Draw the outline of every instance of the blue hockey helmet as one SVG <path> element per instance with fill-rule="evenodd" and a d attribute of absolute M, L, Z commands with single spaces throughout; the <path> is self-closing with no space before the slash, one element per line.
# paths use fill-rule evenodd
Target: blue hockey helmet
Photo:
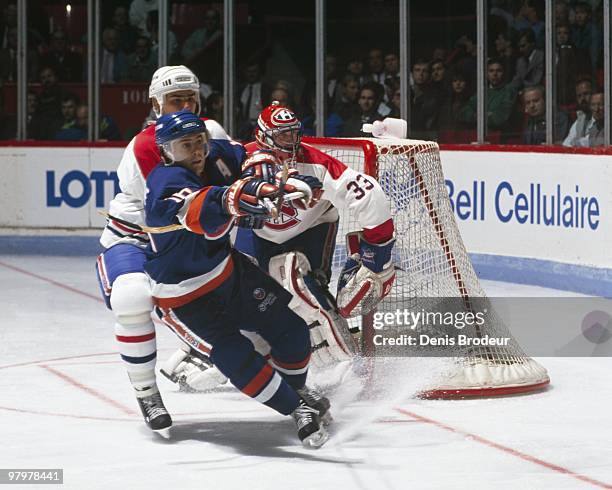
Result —
<path fill-rule="evenodd" d="M 187 110 L 183 110 L 175 113 L 163 115 L 156 121 L 155 134 L 155 140 L 157 145 L 161 147 L 168 158 L 175 162 L 179 162 L 188 158 L 193 148 L 190 146 L 185 147 L 177 144 L 181 139 L 200 134 L 202 134 L 202 143 L 205 158 L 208 153 L 209 148 L 208 141 L 208 134 L 205 123 L 198 116 Z"/>

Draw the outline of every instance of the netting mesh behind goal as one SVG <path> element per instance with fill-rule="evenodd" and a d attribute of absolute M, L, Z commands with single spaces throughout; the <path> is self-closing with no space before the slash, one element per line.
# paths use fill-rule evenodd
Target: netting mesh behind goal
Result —
<path fill-rule="evenodd" d="M 485 294 L 478 280 L 458 230 L 443 177 L 438 145 L 434 142 L 410 140 L 346 139 L 304 139 L 359 172 L 376 177 L 387 196 L 394 221 L 396 237 L 393 262 L 399 267 L 393 290 L 378 307 L 379 312 L 435 310 L 459 305 L 467 311 L 472 310 L 474 301 L 485 301 Z M 508 345 L 499 347 L 449 347 L 448 355 L 453 358 L 456 368 L 444 379 L 443 383 L 429 391 L 432 396 L 503 394 L 534 390 L 546 385 L 549 379 L 545 369 L 526 355 L 492 308 L 487 311 L 484 325 L 476 327 L 468 333 L 475 337 L 489 336 L 510 338 Z M 334 262 L 334 276 L 338 273 L 347 257 L 343 241 L 346 233 L 360 229 L 350 209 L 340 209 L 340 224 Z M 367 345 L 371 333 L 371 317 L 359 319 Z M 390 328 L 396 328 L 399 333 L 406 326 L 384 324 Z M 423 330 L 431 327 L 421 324 Z"/>

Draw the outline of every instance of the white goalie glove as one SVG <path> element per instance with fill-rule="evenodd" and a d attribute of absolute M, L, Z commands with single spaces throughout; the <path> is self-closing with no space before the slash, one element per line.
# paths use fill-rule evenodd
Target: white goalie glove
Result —
<path fill-rule="evenodd" d="M 382 244 L 372 244 L 365 241 L 360 231 L 347 234 L 347 244 L 348 258 L 338 280 L 337 303 L 340 314 L 346 318 L 367 314 L 374 310 L 383 298 L 388 295 L 391 290 L 395 277 L 395 269 L 390 257 L 395 240 L 392 239 Z"/>
<path fill-rule="evenodd" d="M 357 347 L 346 320 L 339 315 L 329 298 L 325 297 L 323 289 L 309 273 L 310 269 L 309 261 L 302 252 L 289 252 L 271 258 L 269 265 L 269 273 L 286 289 L 292 293 L 293 298 L 289 305 L 291 309 L 304 319 L 309 326 L 312 350 L 311 363 L 318 367 L 324 367 L 336 364 L 341 361 L 351 360 L 357 351 Z"/>
<path fill-rule="evenodd" d="M 209 391 L 227 382 L 227 378 L 208 360 L 192 355 L 189 347 L 183 344 L 163 365 L 160 369 L 160 372 L 171 381 L 178 384 L 181 390 L 186 392 L 203 391 Z"/>

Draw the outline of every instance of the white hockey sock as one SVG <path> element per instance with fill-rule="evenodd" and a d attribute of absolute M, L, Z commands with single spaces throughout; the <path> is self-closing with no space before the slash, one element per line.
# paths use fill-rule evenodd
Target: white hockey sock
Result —
<path fill-rule="evenodd" d="M 115 332 L 118 348 L 122 359 L 127 370 L 130 381 L 137 393 L 146 397 L 148 393 L 143 392 L 144 388 L 155 386 L 156 382 L 155 370 L 156 360 L 156 341 L 154 324 L 150 320 L 141 324 L 135 324 L 123 325 L 119 323 L 115 323 Z"/>

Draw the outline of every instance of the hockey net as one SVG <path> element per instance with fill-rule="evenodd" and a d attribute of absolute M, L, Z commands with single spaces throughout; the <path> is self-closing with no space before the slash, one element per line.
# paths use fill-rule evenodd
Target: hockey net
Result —
<path fill-rule="evenodd" d="M 468 311 L 471 307 L 469 302 L 486 297 L 478 280 L 458 230 L 443 176 L 438 144 L 434 142 L 399 139 L 304 138 L 304 142 L 309 143 L 338 159 L 351 168 L 376 178 L 387 195 L 394 221 L 396 237 L 394 260 L 398 269 L 393 290 L 378 307 L 378 312 L 417 311 L 423 307 L 433 308 L 437 297 L 441 302 L 457 297 Z M 452 368 L 439 385 L 424 392 L 423 396 L 443 398 L 504 395 L 538 390 L 550 383 L 546 369 L 526 355 L 492 308 L 487 314 L 485 324 L 475 332 L 476 336 L 506 337 L 510 339 L 506 346 L 487 346 L 462 349 L 452 347 L 444 354 L 452 360 Z M 345 234 L 360 228 L 350 210 L 340 208 L 340 222 L 333 271 L 336 276 L 346 259 L 346 250 L 343 242 Z M 376 356 L 376 348 L 373 342 L 372 314 L 356 320 L 362 333 L 362 347 L 366 355 Z"/>

